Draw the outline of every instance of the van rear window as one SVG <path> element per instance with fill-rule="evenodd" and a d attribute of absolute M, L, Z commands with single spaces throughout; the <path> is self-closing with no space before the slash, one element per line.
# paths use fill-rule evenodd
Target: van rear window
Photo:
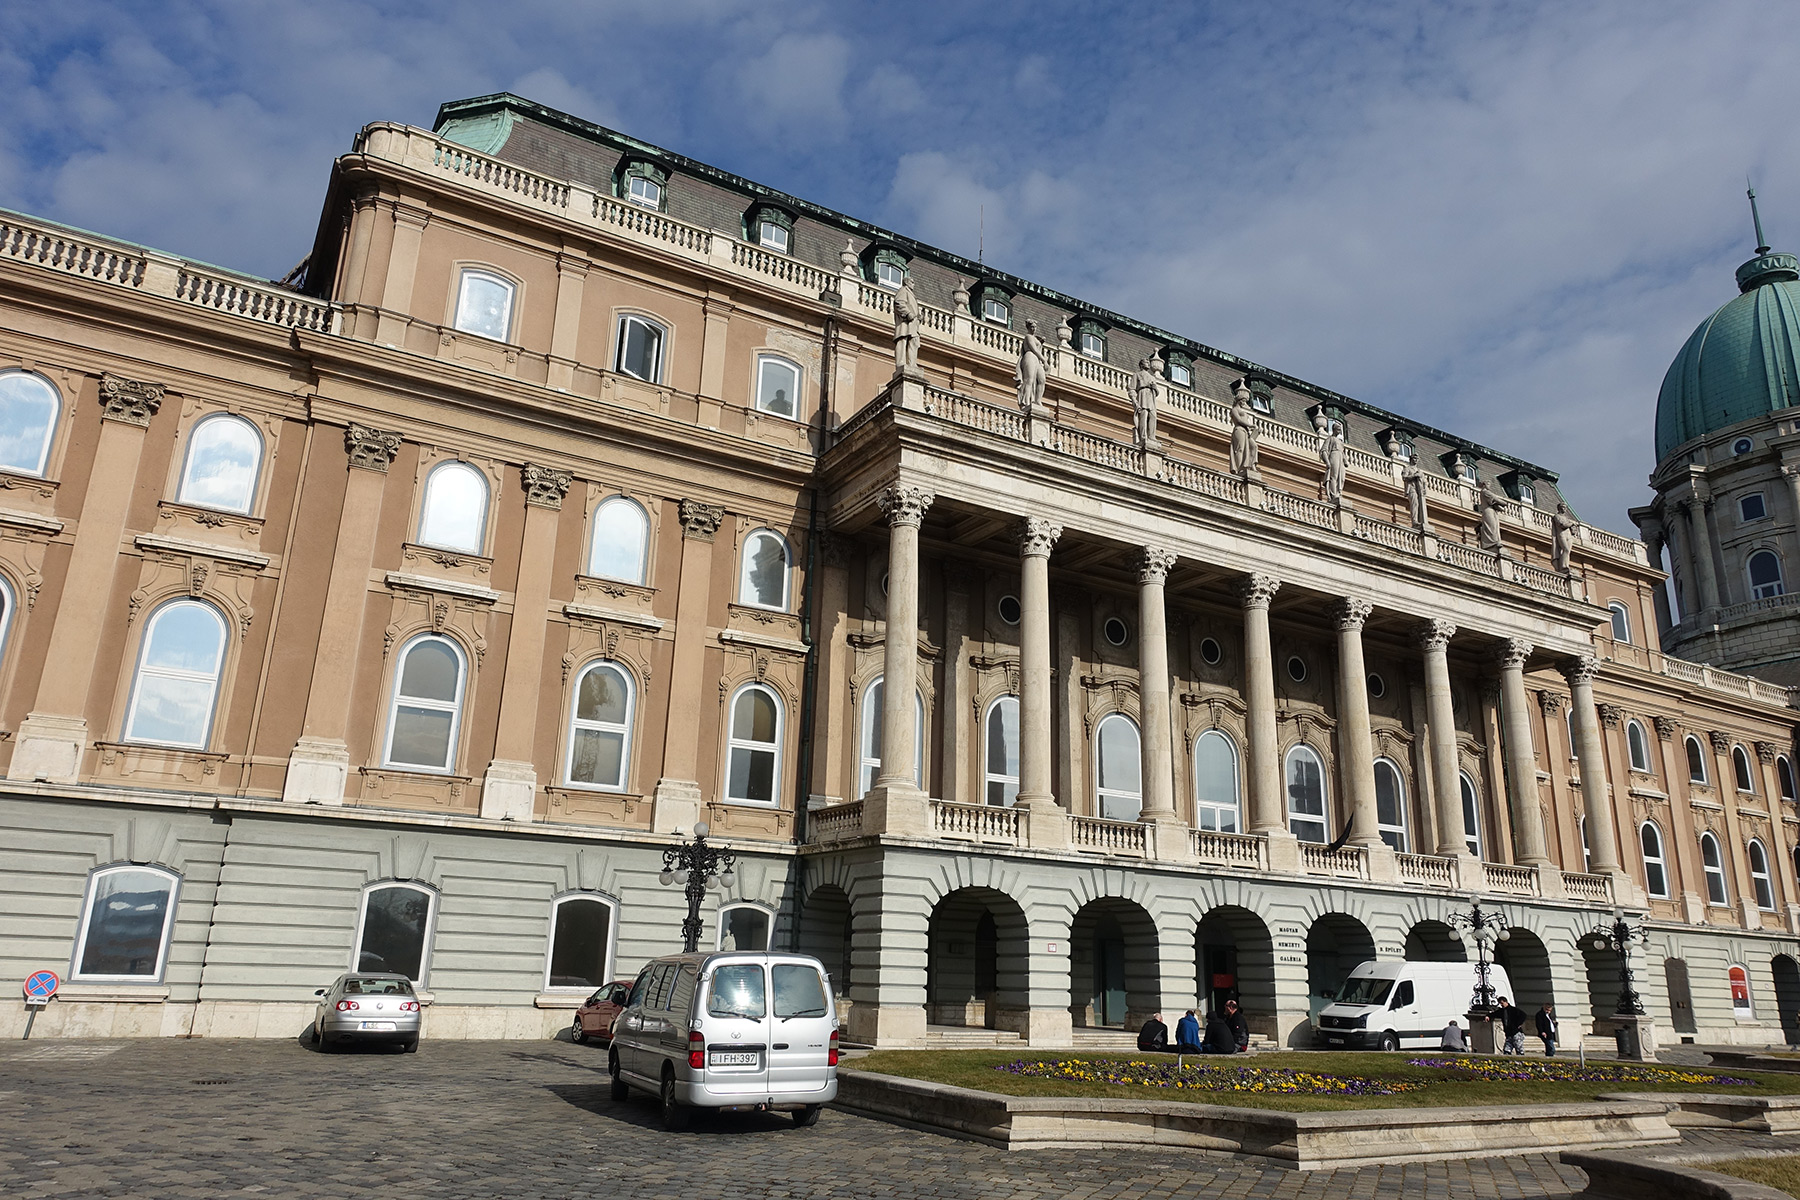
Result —
<path fill-rule="evenodd" d="M 1347 979 L 1337 998 L 1337 1002 L 1352 1004 L 1379 1004 L 1384 1003 L 1392 986 L 1393 980 L 1368 977 Z"/>
<path fill-rule="evenodd" d="M 827 1013 L 825 992 L 818 971 L 809 965 L 792 963 L 775 964 L 771 969 L 774 998 L 774 1015 L 778 1018 L 824 1017 Z"/>
<path fill-rule="evenodd" d="M 763 1019 L 766 1009 L 763 967 L 755 964 L 721 965 L 714 973 L 708 1006 L 710 1016 Z"/>

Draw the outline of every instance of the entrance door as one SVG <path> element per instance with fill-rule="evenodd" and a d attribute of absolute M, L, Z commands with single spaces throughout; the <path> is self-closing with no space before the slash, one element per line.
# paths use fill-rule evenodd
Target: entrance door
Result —
<path fill-rule="evenodd" d="M 1772 970 L 1775 987 L 1775 998 L 1785 1042 L 1790 1046 L 1800 1044 L 1800 966 L 1793 958 L 1786 955 L 1776 955 L 1772 960 Z"/>
<path fill-rule="evenodd" d="M 1221 1011 L 1225 1000 L 1237 997 L 1237 973 L 1236 950 L 1234 946 L 1207 944 L 1202 947 L 1200 994 L 1208 1012 Z"/>
<path fill-rule="evenodd" d="M 1116 920 L 1108 916 L 1100 921 L 1094 937 L 1094 998 L 1093 1005 L 1096 1025 L 1123 1027 L 1127 1014 L 1127 998 L 1125 982 L 1125 943 L 1123 933 Z"/>
<path fill-rule="evenodd" d="M 1678 958 L 1665 959 L 1665 974 L 1673 1027 L 1679 1033 L 1694 1034 L 1696 1030 L 1688 972 L 1685 960 Z"/>

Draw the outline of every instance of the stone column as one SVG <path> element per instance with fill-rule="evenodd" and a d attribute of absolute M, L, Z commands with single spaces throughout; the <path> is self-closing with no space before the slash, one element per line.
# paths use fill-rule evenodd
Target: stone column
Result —
<path fill-rule="evenodd" d="M 1648 518 L 1641 527 L 1641 539 L 1645 546 L 1649 563 L 1653 569 L 1660 569 L 1664 560 L 1663 555 L 1667 540 L 1662 522 Z M 1660 636 L 1667 633 L 1673 626 L 1674 622 L 1666 583 L 1659 581 L 1652 585 L 1652 596 L 1659 638 L 1652 648 L 1660 644 Z"/>
<path fill-rule="evenodd" d="M 1796 528 L 1800 528 L 1800 463 L 1782 465 L 1781 472 L 1788 491 L 1791 512 Z"/>
<path fill-rule="evenodd" d="M 550 387 L 566 391 L 573 386 L 573 376 L 578 350 L 582 304 L 587 274 L 592 264 L 585 256 L 565 250 L 557 256 L 558 282 L 547 382 Z"/>
<path fill-rule="evenodd" d="M 1342 785 L 1348 804 L 1348 819 L 1351 825 L 1350 843 L 1367 847 L 1383 845 L 1378 828 L 1372 739 L 1361 631 L 1373 607 L 1370 602 L 1356 598 L 1340 599 L 1332 608 L 1338 634 L 1338 740 Z"/>
<path fill-rule="evenodd" d="M 346 732 L 369 590 L 369 579 L 389 466 L 401 443 L 401 434 L 351 423 L 344 432 L 348 477 L 332 558 L 319 637 L 301 734 L 291 754 L 283 789 L 284 801 L 340 805 L 345 798 L 349 765 Z"/>
<path fill-rule="evenodd" d="M 891 791 L 905 789 L 917 790 L 915 746 L 920 733 L 915 729 L 918 656 L 919 531 L 924 515 L 935 497 L 921 488 L 896 484 L 882 491 L 876 499 L 889 523 L 888 582 L 885 629 L 881 767 L 874 788 Z"/>
<path fill-rule="evenodd" d="M 1020 784 L 1018 803 L 1036 809 L 1055 808 L 1057 803 L 1052 791 L 1051 723 L 1052 719 L 1050 626 L 1048 583 L 1048 558 L 1063 529 L 1044 518 L 1029 517 L 1020 522 L 1017 533 L 1021 556 L 1021 586 L 1020 655 L 1021 659 Z"/>
<path fill-rule="evenodd" d="M 725 516 L 723 506 L 684 498 L 678 505 L 683 537 L 677 589 L 671 679 L 683 681 L 700 681 L 708 632 L 714 538 Z M 653 795 L 652 831 L 665 834 L 690 827 L 699 817 L 702 800 L 697 767 L 701 719 L 700 700 L 705 688 L 684 686 L 670 689 L 662 771 Z"/>
<path fill-rule="evenodd" d="M 936 794 L 947 802 L 985 803 L 985 790 L 973 756 L 980 755 L 983 744 L 972 709 L 974 688 L 969 660 L 972 596 L 978 589 L 979 576 L 964 565 L 947 566 L 944 573 L 945 621 L 943 688 L 939 708 L 942 734 L 943 766 L 938 775 Z"/>
<path fill-rule="evenodd" d="M 1167 643 L 1164 590 L 1167 574 L 1177 557 L 1173 552 L 1155 547 L 1145 547 L 1138 558 L 1139 600 L 1139 654 L 1142 773 L 1142 820 L 1146 822 L 1173 822 L 1178 819 L 1174 803 L 1170 676 Z"/>
<path fill-rule="evenodd" d="M 1685 580 L 1685 591 L 1671 583 L 1669 589 L 1678 609 L 1672 615 L 1674 622 L 1679 623 L 1703 608 L 1698 591 L 1699 587 L 1692 556 L 1688 551 L 1691 542 L 1684 529 L 1683 508 L 1678 504 L 1672 504 L 1668 511 L 1669 518 L 1665 524 L 1664 531 L 1669 553 L 1670 574 Z"/>
<path fill-rule="evenodd" d="M 1576 752 L 1579 762 L 1590 865 L 1593 872 L 1621 876 L 1616 836 L 1609 797 L 1607 773 L 1592 686 L 1598 663 L 1592 656 L 1582 656 L 1565 663 L 1562 669 L 1571 689 L 1571 708 L 1575 730 Z"/>
<path fill-rule="evenodd" d="M 1514 824 L 1518 861 L 1524 865 L 1548 868 L 1554 866 L 1548 854 L 1532 738 L 1529 704 L 1523 677 L 1523 667 L 1532 650 L 1531 644 L 1512 638 L 1503 644 L 1497 656 L 1501 677 L 1501 701 L 1508 796 Z"/>
<path fill-rule="evenodd" d="M 1252 575 L 1238 584 L 1244 615 L 1245 700 L 1247 709 L 1247 773 L 1249 784 L 1249 832 L 1261 834 L 1291 836 L 1287 828 L 1279 747 L 1269 615 L 1270 604 L 1281 583 L 1269 575 Z"/>
<path fill-rule="evenodd" d="M 1706 518 L 1706 504 L 1697 497 L 1692 500 L 1682 502 L 1681 507 L 1688 520 L 1690 552 L 1695 563 L 1697 580 L 1700 588 L 1700 599 L 1703 607 L 1709 609 L 1720 607 L 1724 601 L 1714 567 L 1712 541 Z"/>
<path fill-rule="evenodd" d="M 526 508 L 493 759 L 487 768 L 482 786 L 480 815 L 485 818 L 528 822 L 534 818 L 537 777 L 534 756 L 557 528 L 562 504 L 573 479 L 570 471 L 528 463 L 521 469 Z"/>
<path fill-rule="evenodd" d="M 8 769 L 8 779 L 75 783 L 88 740 L 86 712 L 103 629 L 109 617 L 115 574 L 146 430 L 163 399 L 165 386 L 104 374 L 99 385 L 101 427 L 90 478 L 94 481 L 85 494 L 45 660 L 32 708 L 17 731 L 17 744 Z"/>
<path fill-rule="evenodd" d="M 399 202 L 393 209 L 394 227 L 377 324 L 376 341 L 392 345 L 404 344 L 407 319 L 412 316 L 411 306 L 422 236 L 431 216 L 429 210 Z"/>
<path fill-rule="evenodd" d="M 1418 637 L 1424 660 L 1426 702 L 1437 835 L 1436 854 L 1469 858 L 1461 806 L 1459 761 L 1454 720 L 1454 706 L 1447 659 L 1447 647 L 1457 628 L 1452 622 L 1428 619 L 1420 628 Z"/>

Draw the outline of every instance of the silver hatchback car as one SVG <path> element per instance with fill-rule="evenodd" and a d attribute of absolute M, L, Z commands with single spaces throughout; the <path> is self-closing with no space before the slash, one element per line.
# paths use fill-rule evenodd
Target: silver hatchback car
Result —
<path fill-rule="evenodd" d="M 311 1038 L 322 1050 L 346 1042 L 367 1042 L 399 1046 L 404 1052 L 417 1052 L 421 1023 L 421 1007 L 410 980 L 402 974 L 355 972 L 340 976 L 330 987 L 314 992 L 319 999 Z"/>

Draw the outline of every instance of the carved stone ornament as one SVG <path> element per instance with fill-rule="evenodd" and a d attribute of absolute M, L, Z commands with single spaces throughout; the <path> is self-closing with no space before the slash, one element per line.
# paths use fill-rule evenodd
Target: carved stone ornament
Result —
<path fill-rule="evenodd" d="M 1048 557 L 1055 543 L 1063 532 L 1062 527 L 1046 519 L 1037 517 L 1027 517 L 1020 522 L 1016 530 L 1021 557 Z"/>
<path fill-rule="evenodd" d="M 1597 707 L 1598 716 L 1603 726 L 1608 729 L 1615 730 L 1621 726 L 1624 716 L 1624 711 L 1619 706 L 1608 703 L 1600 703 Z"/>
<path fill-rule="evenodd" d="M 1585 684 L 1590 686 L 1598 673 L 1598 660 L 1592 656 L 1579 656 L 1562 663 L 1561 670 L 1572 687 Z"/>
<path fill-rule="evenodd" d="M 522 477 L 527 504 L 559 510 L 572 483 L 572 471 L 527 463 L 522 467 Z"/>
<path fill-rule="evenodd" d="M 351 422 L 346 429 L 345 442 L 350 467 L 367 469 L 385 473 L 396 455 L 402 439 L 400 433 L 381 430 Z"/>
<path fill-rule="evenodd" d="M 147 427 L 151 419 L 159 409 L 165 393 L 165 385 L 133 380 L 107 373 L 102 375 L 100 390 L 103 418 Z"/>
<path fill-rule="evenodd" d="M 1765 741 L 1757 741 L 1754 747 L 1759 761 L 1764 764 L 1773 764 L 1778 754 L 1778 749 L 1775 744 Z"/>
<path fill-rule="evenodd" d="M 1178 558 L 1177 553 L 1158 547 L 1144 547 L 1137 558 L 1138 581 L 1142 585 L 1163 585 L 1166 581 L 1167 576 Z"/>
<path fill-rule="evenodd" d="M 1421 650 L 1428 652 L 1444 652 L 1457 630 L 1456 624 L 1448 621 L 1434 619 L 1423 622 L 1418 629 L 1418 640 Z"/>
<path fill-rule="evenodd" d="M 1271 575 L 1255 574 L 1238 581 L 1237 590 L 1241 601 L 1245 609 L 1261 608 L 1265 610 L 1269 607 L 1273 597 L 1281 586 L 1281 582 Z"/>
<path fill-rule="evenodd" d="M 921 488 L 905 485 L 895 484 L 882 490 L 876 497 L 877 503 L 886 517 L 891 527 L 908 526 L 916 529 L 921 525 L 926 512 L 935 499 L 934 494 Z"/>
<path fill-rule="evenodd" d="M 849 564 L 851 543 L 845 536 L 822 530 L 818 535 L 818 548 L 820 561 L 824 567 L 844 569 Z"/>
<path fill-rule="evenodd" d="M 724 516 L 723 505 L 715 505 L 693 500 L 683 499 L 679 505 L 679 517 L 685 536 L 707 542 L 712 542 Z"/>
<path fill-rule="evenodd" d="M 1656 716 L 1652 718 L 1657 735 L 1660 740 L 1667 741 L 1672 740 L 1679 730 L 1679 724 L 1674 718 L 1666 716 Z"/>
<path fill-rule="evenodd" d="M 1374 607 L 1372 603 L 1364 599 L 1352 597 L 1338 599 L 1332 606 L 1332 615 L 1339 632 L 1360 632 Z"/>
<path fill-rule="evenodd" d="M 1555 718 L 1560 714 L 1568 700 L 1563 694 L 1548 690 L 1538 690 L 1537 695 L 1542 712 L 1548 718 Z"/>
<path fill-rule="evenodd" d="M 189 578 L 189 596 L 198 597 L 203 594 L 210 569 L 209 563 L 203 561 L 195 561 L 190 565 Z"/>
<path fill-rule="evenodd" d="M 1711 746 L 1714 752 L 1721 755 L 1727 753 L 1730 748 L 1730 737 L 1726 733 L 1718 731 L 1710 731 L 1708 735 Z"/>
<path fill-rule="evenodd" d="M 1495 661 L 1503 670 L 1521 670 L 1534 649 L 1532 644 L 1521 639 L 1505 639 L 1495 653 Z"/>

